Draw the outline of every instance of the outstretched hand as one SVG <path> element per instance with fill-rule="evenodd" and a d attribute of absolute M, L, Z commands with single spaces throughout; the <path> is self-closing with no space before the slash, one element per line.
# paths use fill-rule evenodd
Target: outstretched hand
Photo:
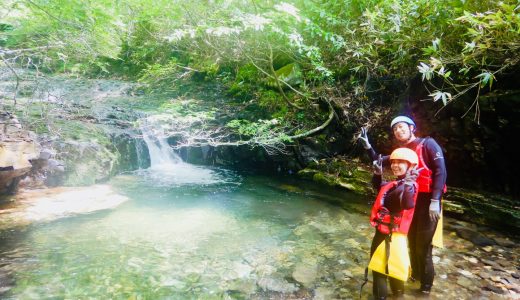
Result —
<path fill-rule="evenodd" d="M 361 133 L 359 134 L 357 138 L 362 144 L 364 148 L 368 150 L 369 149 L 371 148 L 371 144 L 369 142 L 368 138 L 367 131 L 366 127 L 362 127 L 361 129 Z"/>

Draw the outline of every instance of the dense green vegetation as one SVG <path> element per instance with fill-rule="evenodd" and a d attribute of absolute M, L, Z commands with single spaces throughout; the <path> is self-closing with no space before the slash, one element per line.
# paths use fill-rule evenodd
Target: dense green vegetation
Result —
<path fill-rule="evenodd" d="M 242 143 L 266 145 L 289 141 L 317 133 L 331 123 L 334 117 L 348 127 L 371 126 L 387 119 L 388 107 L 399 100 L 415 78 L 421 78 L 431 101 L 439 101 L 436 110 L 469 93 L 474 102 L 470 110 L 478 123 L 479 117 L 479 96 L 499 87 L 500 77 L 518 69 L 520 55 L 520 7 L 518 1 L 454 0 L 426 0 L 394 1 L 384 0 L 292 1 L 155 1 L 139 0 L 119 1 L 7 0 L 0 3 L 0 54 L 2 65 L 16 73 L 16 66 L 33 68 L 43 72 L 62 72 L 78 76 L 99 77 L 116 77 L 138 80 L 150 91 L 177 91 L 184 82 L 215 82 L 225 87 L 225 92 L 250 113 L 228 123 L 225 129 L 238 133 Z"/>

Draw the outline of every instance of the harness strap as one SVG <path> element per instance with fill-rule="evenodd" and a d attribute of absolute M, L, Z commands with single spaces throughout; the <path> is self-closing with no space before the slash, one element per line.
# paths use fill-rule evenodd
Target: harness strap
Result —
<path fill-rule="evenodd" d="M 388 275 L 389 273 L 388 265 L 389 265 L 390 250 L 391 234 L 390 234 L 386 237 L 385 238 L 385 274 Z"/>
<path fill-rule="evenodd" d="M 388 227 L 389 228 L 389 232 L 392 232 L 392 230 L 399 227 L 399 224 L 398 224 L 394 221 L 398 218 L 403 217 L 399 214 L 398 214 L 386 213 L 388 214 L 380 213 L 378 219 L 374 220 L 378 225 L 383 225 Z M 390 223 L 384 222 L 383 223 L 383 218 L 387 215 L 391 216 L 390 217 Z"/>
<path fill-rule="evenodd" d="M 362 297 L 362 290 L 364 286 L 365 286 L 368 281 L 368 269 L 369 271 L 368 267 L 365 268 L 364 277 L 364 282 L 362 284 L 360 288 L 360 300 Z"/>

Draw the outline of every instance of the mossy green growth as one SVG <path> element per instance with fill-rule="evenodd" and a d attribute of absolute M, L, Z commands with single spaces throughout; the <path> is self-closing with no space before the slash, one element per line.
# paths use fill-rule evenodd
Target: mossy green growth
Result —
<path fill-rule="evenodd" d="M 95 142 L 77 141 L 68 140 L 59 143 L 53 146 L 58 152 L 57 158 L 61 160 L 65 163 L 65 176 L 63 184 L 67 186 L 76 186 L 89 185 L 101 182 L 107 180 L 117 172 L 118 166 L 120 159 L 120 154 L 109 146 L 100 144 Z"/>
<path fill-rule="evenodd" d="M 313 175 L 313 180 L 316 182 L 329 185 L 330 186 L 334 186 L 337 184 L 336 179 L 336 178 L 331 175 L 324 173 L 320 172 L 318 172 Z"/>
<path fill-rule="evenodd" d="M 306 168 L 299 171 L 298 175 L 303 178 L 310 179 L 317 182 L 331 186 L 335 186 L 346 189 L 361 194 L 373 193 L 370 185 L 371 177 L 372 176 L 367 167 L 357 160 L 344 157 L 337 157 L 330 159 L 325 159 L 312 161 Z"/>
<path fill-rule="evenodd" d="M 61 106 L 54 103 L 42 102 L 30 103 L 25 99 L 20 99 L 20 105 L 27 110 L 18 112 L 22 123 L 30 130 L 49 139 L 50 147 L 56 151 L 56 159 L 62 162 L 65 167 L 65 172 L 60 180 L 60 184 L 71 186 L 89 185 L 104 181 L 117 172 L 121 155 L 114 146 L 110 137 L 111 132 L 115 129 L 108 125 L 98 123 L 97 119 L 93 117 L 90 107 L 86 105 L 76 106 Z M 98 111 L 103 111 L 107 108 L 97 107 Z"/>
<path fill-rule="evenodd" d="M 477 192 L 448 186 L 448 191 L 444 196 L 443 207 L 447 215 L 448 215 L 471 222 L 504 230 L 513 234 L 520 232 L 520 212 L 514 199 L 499 195 L 482 192 Z"/>
<path fill-rule="evenodd" d="M 111 142 L 106 133 L 102 125 L 79 121 L 73 120 L 59 120 L 54 124 L 60 131 L 61 137 L 66 140 L 86 141 L 103 145 L 109 145 Z"/>

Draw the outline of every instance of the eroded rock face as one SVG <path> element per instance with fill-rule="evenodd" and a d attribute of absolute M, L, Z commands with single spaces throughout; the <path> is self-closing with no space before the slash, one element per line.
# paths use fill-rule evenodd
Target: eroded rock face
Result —
<path fill-rule="evenodd" d="M 17 119 L 13 114 L 4 111 L 0 113 L 0 194 L 7 193 L 15 193 L 19 181 L 32 169 L 31 160 L 36 159 L 40 156 L 40 147 L 36 140 L 36 136 L 31 132 L 23 129 Z"/>

